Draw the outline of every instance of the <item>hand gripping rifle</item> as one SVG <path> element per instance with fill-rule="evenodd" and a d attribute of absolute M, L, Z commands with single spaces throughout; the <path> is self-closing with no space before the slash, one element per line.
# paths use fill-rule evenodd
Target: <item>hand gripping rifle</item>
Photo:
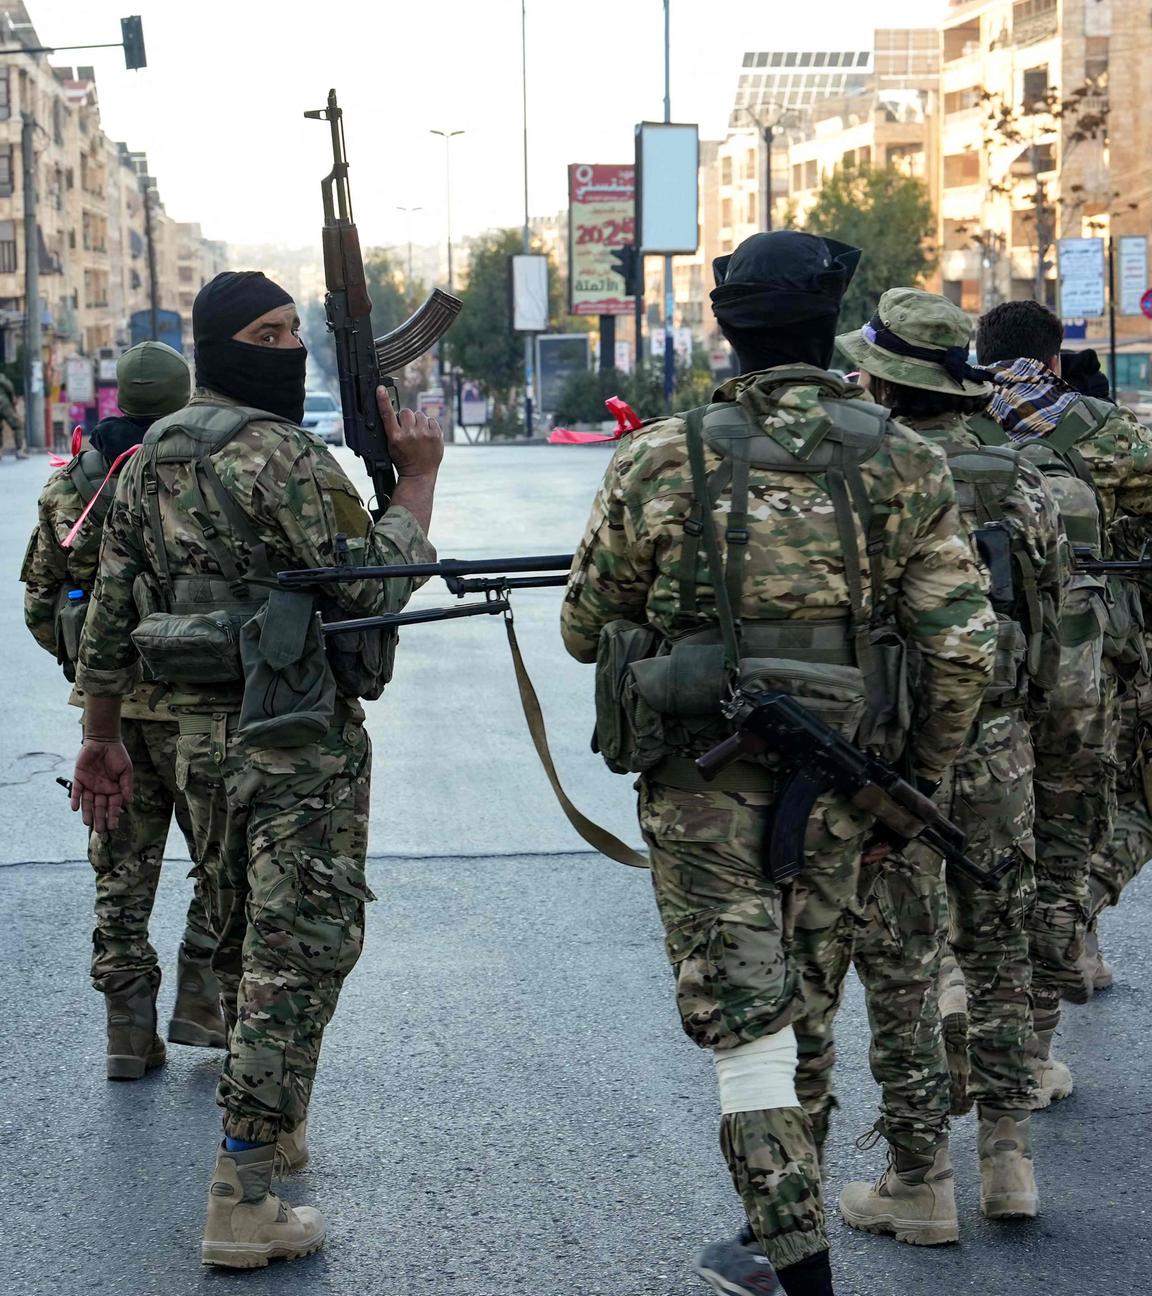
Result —
<path fill-rule="evenodd" d="M 336 345 L 338 376 L 346 445 L 363 461 L 372 479 L 375 496 L 374 518 L 385 511 L 396 481 L 384 427 L 377 405 L 376 389 L 383 384 L 388 390 L 394 409 L 400 409 L 392 376 L 427 352 L 446 333 L 463 305 L 459 299 L 437 289 L 407 321 L 376 340 L 371 333 L 371 307 L 358 233 L 352 214 L 342 116 L 334 90 L 329 91 L 326 108 L 305 112 L 307 118 L 328 121 L 331 130 L 333 167 L 321 183 L 324 215 L 322 238 L 326 285 L 325 308 L 328 326 Z"/>
<path fill-rule="evenodd" d="M 855 747 L 814 713 L 792 697 L 779 692 L 739 689 L 723 709 L 726 717 L 736 724 L 738 731 L 695 761 L 706 780 L 739 758 L 775 752 L 796 770 L 785 784 L 767 832 L 767 868 L 772 878 L 779 883 L 793 879 L 803 867 L 805 833 L 817 798 L 826 791 L 836 791 L 901 838 L 918 841 L 945 859 L 947 866 L 986 890 L 995 890 L 1014 861 L 1010 853 L 988 871 L 965 856 L 966 838 L 940 811 L 933 802 L 900 776 L 890 764 Z"/>
<path fill-rule="evenodd" d="M 484 600 L 446 608 L 434 608 L 326 623 L 321 627 L 325 636 L 374 628 L 391 628 L 474 616 L 502 614 L 520 699 L 531 740 L 562 810 L 578 834 L 594 848 L 615 861 L 634 867 L 647 868 L 647 860 L 586 816 L 571 801 L 560 782 L 549 747 L 542 711 L 517 640 L 509 595 L 512 590 L 566 585 L 573 558 L 571 554 L 516 558 L 468 560 L 445 559 L 435 563 L 385 566 L 358 566 L 338 561 L 346 546 L 338 536 L 337 566 L 278 572 L 278 584 L 287 589 L 364 580 L 412 579 L 439 576 L 458 599 L 470 594 L 484 594 Z"/>

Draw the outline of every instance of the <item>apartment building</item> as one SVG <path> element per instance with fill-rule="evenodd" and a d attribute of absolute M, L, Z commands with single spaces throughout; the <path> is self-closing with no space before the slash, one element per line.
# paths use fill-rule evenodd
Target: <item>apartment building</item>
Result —
<path fill-rule="evenodd" d="M 94 422 L 99 407 L 96 401 L 71 401 L 65 384 L 70 360 L 108 361 L 132 341 L 132 318 L 149 307 L 148 224 L 156 251 L 158 308 L 181 314 L 188 345 L 191 303 L 198 286 L 224 265 L 224 246 L 204 239 L 198 224 L 172 221 L 148 176 L 147 158 L 108 138 L 102 127 L 93 69 L 54 67 L 43 54 L 10 53 L 0 61 L 0 364 L 16 362 L 23 343 L 25 323 L 25 195 L 22 140 L 25 117 L 31 119 L 38 234 L 35 250 L 39 264 L 47 443 L 58 440 L 71 422 Z M 42 44 L 23 4 L 0 5 L 0 41 L 9 52 Z M 145 212 L 145 190 L 152 210 Z"/>

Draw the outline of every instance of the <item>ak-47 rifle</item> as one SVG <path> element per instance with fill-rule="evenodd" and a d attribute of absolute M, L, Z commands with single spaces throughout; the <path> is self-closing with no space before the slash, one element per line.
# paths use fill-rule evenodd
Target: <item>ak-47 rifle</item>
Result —
<path fill-rule="evenodd" d="M 305 112 L 305 117 L 329 122 L 334 166 L 321 183 L 324 213 L 323 250 L 327 291 L 325 305 L 328 327 L 335 340 L 345 443 L 364 463 L 372 479 L 375 496 L 374 517 L 381 516 L 397 483 L 382 418 L 377 405 L 377 387 L 387 387 L 394 409 L 400 410 L 392 376 L 429 350 L 449 328 L 463 305 L 458 298 L 437 289 L 407 321 L 378 339 L 372 338 L 371 309 L 358 233 L 352 214 L 342 115 L 334 90 L 329 91 L 326 108 Z"/>
<path fill-rule="evenodd" d="M 322 631 L 327 635 L 377 628 L 389 628 L 483 615 L 492 615 L 510 612 L 509 592 L 516 589 L 564 586 L 572 561 L 572 553 L 534 557 L 470 560 L 445 559 L 434 563 L 384 566 L 359 566 L 344 564 L 324 568 L 285 570 L 277 573 L 278 583 L 286 589 L 365 580 L 383 580 L 440 577 L 457 599 L 469 594 L 484 594 L 484 601 L 455 607 L 428 609 L 325 623 Z M 556 573 L 552 575 L 516 575 L 537 572 Z"/>
<path fill-rule="evenodd" d="M 994 890 L 1015 860 L 1008 854 L 991 869 L 984 869 L 966 856 L 967 837 L 941 813 L 937 806 L 882 759 L 862 751 L 791 696 L 779 692 L 739 689 L 722 710 L 738 731 L 695 761 L 704 779 L 710 779 L 732 762 L 753 755 L 776 753 L 795 769 L 781 792 L 767 832 L 766 865 L 770 876 L 779 883 L 795 877 L 803 867 L 805 833 L 817 798 L 826 791 L 836 791 L 902 839 L 919 842 L 944 858 L 947 866 L 985 889 Z"/>
<path fill-rule="evenodd" d="M 1152 575 L 1152 547 L 1146 548 L 1142 556 L 1137 559 L 1104 560 L 1097 558 L 1092 548 L 1073 548 L 1073 556 L 1075 560 L 1074 573 L 1121 577 L 1143 575 Z"/>

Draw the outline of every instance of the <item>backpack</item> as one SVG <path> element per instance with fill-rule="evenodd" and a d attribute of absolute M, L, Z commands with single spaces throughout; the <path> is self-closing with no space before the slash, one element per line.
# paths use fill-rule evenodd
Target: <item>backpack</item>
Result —
<path fill-rule="evenodd" d="M 616 772 L 639 772 L 667 762 L 669 753 L 695 748 L 722 723 L 719 709 L 732 684 L 776 689 L 796 696 L 849 738 L 894 755 L 901 751 L 911 719 L 905 647 L 883 593 L 881 560 L 886 512 L 873 509 L 859 468 L 879 450 L 890 417 L 888 410 L 861 400 L 843 398 L 830 378 L 819 402 L 827 415 L 794 452 L 771 437 L 742 405 L 725 400 L 683 414 L 694 490 L 679 565 L 679 611 L 686 628 L 667 641 L 655 628 L 615 621 L 602 630 L 597 661 L 597 748 Z M 850 612 L 847 618 L 820 620 L 741 620 L 747 544 L 750 469 L 825 476 L 848 585 Z M 698 587 L 701 546 L 716 604 L 716 623 L 699 628 Z M 728 487 L 731 492 L 723 561 L 711 521 L 712 505 Z M 871 598 L 866 608 L 859 531 L 863 536 Z M 707 473 L 704 444 L 721 456 L 720 466 Z M 827 520 L 821 521 L 819 538 L 827 543 Z M 808 368 L 801 375 L 816 382 Z"/>

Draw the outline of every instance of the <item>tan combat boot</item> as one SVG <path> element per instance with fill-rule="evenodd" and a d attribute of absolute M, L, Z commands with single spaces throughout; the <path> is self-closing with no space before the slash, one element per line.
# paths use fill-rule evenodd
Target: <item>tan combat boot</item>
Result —
<path fill-rule="evenodd" d="M 1084 941 L 1084 951 L 1077 963 L 1077 967 L 1084 979 L 1085 985 L 1093 994 L 1110 989 L 1114 983 L 1113 969 L 1104 959 L 1100 951 L 1099 940 L 1096 927 L 1094 923 L 1087 930 Z"/>
<path fill-rule="evenodd" d="M 176 999 L 168 1029 L 168 1041 L 198 1047 L 225 1049 L 228 1045 L 220 1004 L 220 984 L 207 959 L 189 957 L 186 946 L 182 944 L 178 956 L 178 978 Z"/>
<path fill-rule="evenodd" d="M 114 1080 L 135 1080 L 143 1077 L 146 1072 L 163 1065 L 166 1059 L 165 1045 L 156 1033 L 156 998 L 160 981 L 159 972 L 151 974 L 117 973 L 108 978 L 105 988 L 107 1023 L 107 1078 Z"/>
<path fill-rule="evenodd" d="M 325 1238 L 325 1219 L 316 1209 L 306 1206 L 293 1208 L 270 1192 L 276 1145 L 270 1144 L 240 1152 L 230 1152 L 221 1144 L 208 1197 L 208 1208 L 201 1248 L 202 1263 L 240 1269 L 263 1267 L 274 1258 L 293 1259 L 303 1257 L 319 1249 Z"/>
<path fill-rule="evenodd" d="M 981 1212 L 990 1219 L 1032 1218 L 1038 1214 L 1038 1194 L 1033 1165 L 1030 1132 L 1030 1113 L 1025 1111 L 1005 1111 L 981 1106 L 979 1113 L 978 1149 L 981 1175 Z"/>
<path fill-rule="evenodd" d="M 955 1243 L 959 1238 L 959 1224 L 954 1191 L 954 1180 L 946 1137 L 937 1147 L 931 1160 L 915 1156 L 895 1147 L 890 1148 L 888 1167 L 875 1185 L 861 1182 L 847 1184 L 842 1190 L 839 1203 L 842 1216 L 849 1226 L 868 1232 L 893 1235 L 900 1242 L 925 1246 Z"/>
<path fill-rule="evenodd" d="M 310 1154 L 307 1142 L 307 1116 L 292 1131 L 280 1131 L 276 1144 L 274 1179 L 284 1179 L 305 1169 L 310 1164 Z"/>
<path fill-rule="evenodd" d="M 1069 1067 L 1051 1054 L 1052 1040 L 1056 1029 L 1054 1025 L 1050 1028 L 1036 1029 L 1030 1044 L 1028 1061 L 1032 1074 L 1034 1090 L 1032 1104 L 1032 1111 L 1047 1109 L 1053 1102 L 1060 1101 L 1070 1096 L 1074 1088 L 1073 1077 Z"/>
<path fill-rule="evenodd" d="M 961 1116 L 971 1110 L 973 1103 L 968 1094 L 969 1075 L 967 994 L 963 974 L 954 957 L 947 955 L 943 958 L 937 982 L 938 999 L 949 1072 L 951 1099 L 950 1113 L 954 1116 Z"/>

